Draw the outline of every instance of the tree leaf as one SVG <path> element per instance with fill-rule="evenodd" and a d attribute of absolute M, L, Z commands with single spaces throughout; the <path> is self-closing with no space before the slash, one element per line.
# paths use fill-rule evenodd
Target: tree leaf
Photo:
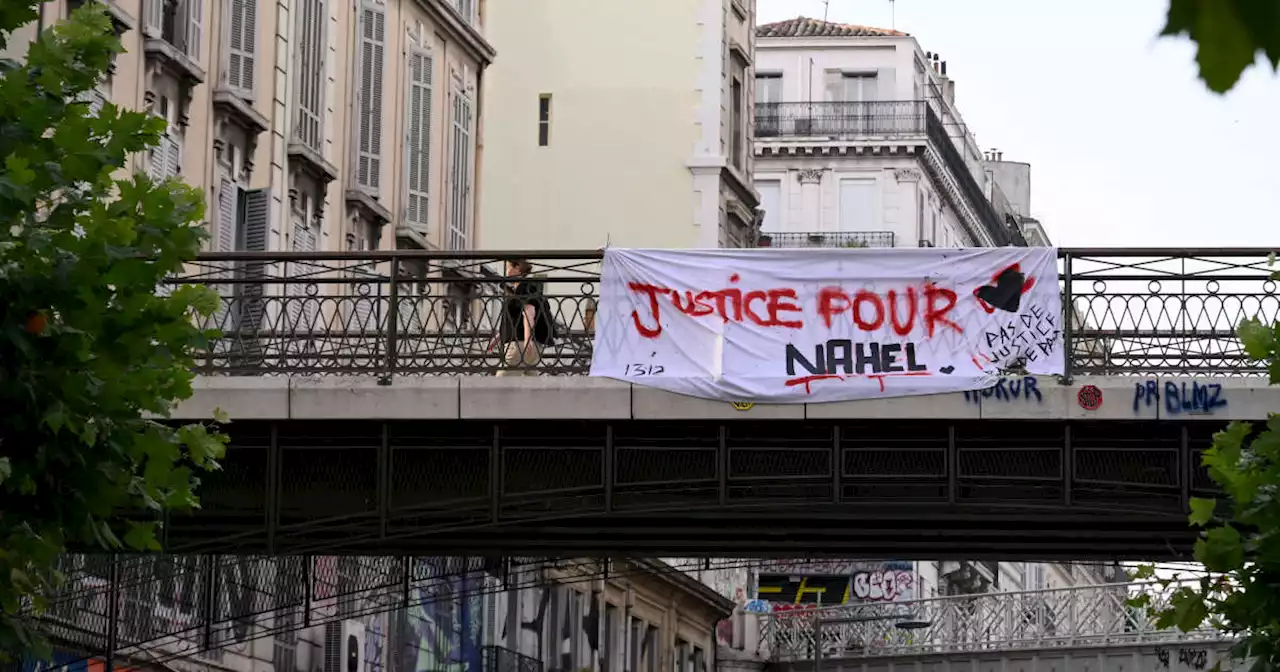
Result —
<path fill-rule="evenodd" d="M 1254 360 L 1264 360 L 1275 351 L 1276 343 L 1276 335 L 1272 328 L 1265 326 L 1259 319 L 1251 318 L 1242 322 L 1237 329 L 1237 334 L 1244 346 L 1246 354 Z"/>
<path fill-rule="evenodd" d="M 1240 569 L 1244 562 L 1245 552 L 1242 535 L 1232 526 L 1223 526 L 1210 529 L 1205 533 L 1204 538 L 1197 540 L 1194 549 L 1195 558 L 1203 564 L 1208 571 L 1215 572 L 1227 572 Z"/>
<path fill-rule="evenodd" d="M 1189 519 L 1191 524 L 1195 526 L 1203 526 L 1211 520 L 1215 511 L 1216 501 L 1212 499 L 1192 498 L 1190 502 L 1191 513 Z"/>
<path fill-rule="evenodd" d="M 124 538 L 124 544 L 129 548 L 140 551 L 157 551 L 161 549 L 156 537 L 157 522 L 149 522 L 127 521 L 127 528 Z"/>

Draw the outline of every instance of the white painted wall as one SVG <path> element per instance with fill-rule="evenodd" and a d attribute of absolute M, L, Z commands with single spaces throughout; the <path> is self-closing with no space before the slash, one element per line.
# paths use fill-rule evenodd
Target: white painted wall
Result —
<path fill-rule="evenodd" d="M 726 190 L 720 179 L 730 145 L 727 65 L 733 41 L 750 54 L 754 0 L 713 0 L 644 2 L 563 2 L 559 0 L 488 0 L 486 36 L 501 55 L 485 75 L 486 126 L 480 247 L 512 249 L 590 249 L 606 245 L 650 247 L 716 247 L 720 240 Z M 549 146 L 538 145 L 538 100 L 544 93 L 552 96 Z M 744 84 L 748 103 L 754 73 L 748 68 Z M 749 107 L 744 106 L 744 134 L 750 118 Z"/>

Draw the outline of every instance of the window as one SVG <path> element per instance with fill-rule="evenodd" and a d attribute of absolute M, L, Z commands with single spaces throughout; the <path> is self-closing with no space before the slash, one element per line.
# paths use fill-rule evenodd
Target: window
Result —
<path fill-rule="evenodd" d="M 469 23 L 474 23 L 476 19 L 475 12 L 475 0 L 453 0 L 454 7 L 462 17 L 465 20 Z"/>
<path fill-rule="evenodd" d="M 544 147 L 549 146 L 550 123 L 551 107 L 551 94 L 543 94 L 539 96 L 538 121 L 538 145 Z"/>
<path fill-rule="evenodd" d="M 782 86 L 783 82 L 782 75 L 777 73 L 764 73 L 756 75 L 756 86 L 755 95 L 757 104 L 778 103 L 782 103 Z"/>
<path fill-rule="evenodd" d="M 781 182 L 777 180 L 756 180 L 756 188 L 760 195 L 760 203 L 764 211 L 764 220 L 762 226 L 762 231 L 769 232 L 783 232 L 783 219 L 781 211 Z"/>
<path fill-rule="evenodd" d="M 840 183 L 839 201 L 840 223 L 840 231 L 878 231 L 881 225 L 876 207 L 876 181 L 872 179 L 842 179 Z"/>
<path fill-rule="evenodd" d="M 839 99 L 842 102 L 859 102 L 874 101 L 876 97 L 876 78 L 875 74 L 851 73 L 843 73 L 841 80 L 841 95 Z"/>
<path fill-rule="evenodd" d="M 323 129 L 322 116 L 324 101 L 324 53 L 326 45 L 326 8 L 323 0 L 298 0 L 297 47 L 295 53 L 295 65 L 297 73 L 296 90 L 297 115 L 294 128 L 294 139 L 317 152 L 322 152 Z"/>
<path fill-rule="evenodd" d="M 640 668 L 641 654 L 641 635 L 644 625 L 640 619 L 632 617 L 628 628 L 626 649 L 627 655 L 627 663 L 624 669 L 627 672 L 641 672 Z"/>
<path fill-rule="evenodd" d="M 450 174 L 451 191 L 450 200 L 450 220 L 447 244 L 448 250 L 467 250 L 470 246 L 472 163 L 472 101 L 470 95 L 463 91 L 460 82 L 452 92 L 452 146 Z"/>
<path fill-rule="evenodd" d="M 143 7 L 144 33 L 150 37 L 158 37 L 172 45 L 194 61 L 200 62 L 203 12 L 202 0 L 144 0 Z"/>
<path fill-rule="evenodd" d="M 227 86 L 246 98 L 251 98 L 254 90 L 256 38 L 256 18 L 257 2 L 253 0 L 229 0 L 229 14 L 225 70 L 223 76 Z"/>
<path fill-rule="evenodd" d="M 433 83 L 434 61 L 432 53 L 416 47 L 410 52 L 409 73 L 409 104 L 406 161 L 407 196 L 406 213 L 407 225 L 424 233 L 429 225 L 431 124 L 433 107 Z"/>
<path fill-rule="evenodd" d="M 386 16 L 382 9 L 367 4 L 360 11 L 360 62 L 357 124 L 358 142 L 356 181 L 358 186 L 375 193 L 380 188 L 383 75 L 386 35 Z"/>
<path fill-rule="evenodd" d="M 732 81 L 731 88 L 731 126 L 730 130 L 731 136 L 731 160 L 734 166 L 744 169 L 744 149 L 747 129 L 745 125 L 744 110 L 744 89 L 742 79 L 735 76 Z"/>
<path fill-rule="evenodd" d="M 604 635 L 602 643 L 603 648 L 600 672 L 618 672 L 621 650 L 621 622 L 619 618 L 619 610 L 614 604 L 606 604 L 604 616 Z"/>

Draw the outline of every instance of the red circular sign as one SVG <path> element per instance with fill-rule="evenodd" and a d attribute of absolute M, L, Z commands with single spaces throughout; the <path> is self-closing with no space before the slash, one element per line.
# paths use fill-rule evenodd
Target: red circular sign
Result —
<path fill-rule="evenodd" d="M 1102 405 L 1103 397 L 1102 392 L 1096 385 L 1085 385 L 1080 388 L 1077 397 L 1079 405 L 1083 408 L 1091 411 L 1096 410 Z"/>

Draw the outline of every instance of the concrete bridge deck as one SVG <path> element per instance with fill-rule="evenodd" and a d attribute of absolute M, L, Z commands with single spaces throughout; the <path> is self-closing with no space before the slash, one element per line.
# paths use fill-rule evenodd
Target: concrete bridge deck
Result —
<path fill-rule="evenodd" d="M 394 377 L 387 384 L 373 376 L 308 377 L 304 376 L 201 376 L 196 379 L 194 397 L 176 406 L 175 419 L 209 419 L 218 407 L 234 420 L 557 420 L 758 420 L 839 419 L 896 420 L 1193 421 L 1263 420 L 1280 406 L 1280 387 L 1270 387 L 1264 378 L 1081 376 L 1064 385 L 1055 377 L 1018 376 L 1003 379 L 990 389 L 974 392 L 813 404 L 734 404 L 694 398 L 615 380 L 577 376 L 514 377 L 457 376 L 453 377 Z"/>

